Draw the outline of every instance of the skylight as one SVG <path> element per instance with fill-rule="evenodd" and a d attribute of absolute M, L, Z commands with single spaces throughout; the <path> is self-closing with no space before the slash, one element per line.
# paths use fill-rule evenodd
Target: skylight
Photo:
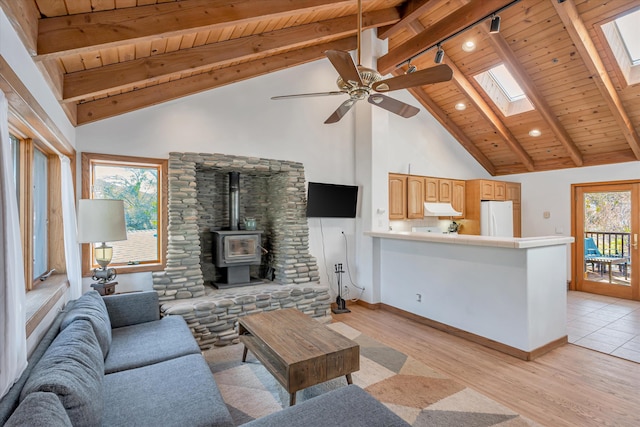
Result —
<path fill-rule="evenodd" d="M 475 76 L 476 80 L 495 104 L 506 117 L 522 113 L 533 110 L 533 106 L 518 83 L 505 66 L 503 63 Z"/>
<path fill-rule="evenodd" d="M 601 25 L 602 31 L 610 47 L 610 52 L 614 57 L 621 72 L 628 85 L 640 83 L 640 9 L 632 13 L 629 13 L 605 24 Z"/>
<path fill-rule="evenodd" d="M 493 68 L 488 71 L 490 75 L 500 87 L 511 102 L 525 98 L 524 92 L 511 74 L 506 68 L 504 64 L 502 64 Z"/>
<path fill-rule="evenodd" d="M 615 25 L 616 25 L 631 61 L 634 66 L 640 64 L 640 10 L 629 14 L 615 20 Z"/>

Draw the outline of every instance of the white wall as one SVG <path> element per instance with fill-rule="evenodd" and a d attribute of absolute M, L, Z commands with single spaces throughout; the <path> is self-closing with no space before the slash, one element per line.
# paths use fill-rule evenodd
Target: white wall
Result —
<path fill-rule="evenodd" d="M 328 91 L 335 90 L 336 73 L 327 59 L 311 63 L 101 121 L 77 128 L 78 151 L 164 158 L 172 151 L 187 152 L 221 153 L 296 161 L 304 163 L 306 180 L 343 184 L 356 184 L 355 167 L 360 160 L 355 155 L 355 115 L 353 110 L 337 124 L 325 125 L 324 120 L 347 98 L 343 96 L 307 98 L 273 101 L 269 97 L 277 95 Z M 389 130 L 388 147 L 379 155 L 387 157 L 383 162 L 389 166 L 382 173 L 403 168 L 410 162 L 415 164 L 415 173 L 461 178 L 473 178 L 487 174 L 427 112 L 421 111 L 415 118 L 405 119 L 389 114 Z M 357 282 L 354 250 L 356 246 L 356 219 L 322 219 L 309 219 L 311 253 L 318 261 L 322 283 L 334 282 L 333 265 L 337 263 L 349 264 L 353 279 Z M 405 91 L 391 95 L 413 105 L 420 105 Z M 141 276 L 136 286 L 151 287 L 150 276 Z M 373 108 L 367 103 L 362 101 L 355 107 L 361 110 Z M 349 253 L 347 258 L 342 230 L 345 234 Z M 126 283 L 127 279 L 119 275 L 119 283 Z M 87 287 L 91 280 L 84 280 Z"/>

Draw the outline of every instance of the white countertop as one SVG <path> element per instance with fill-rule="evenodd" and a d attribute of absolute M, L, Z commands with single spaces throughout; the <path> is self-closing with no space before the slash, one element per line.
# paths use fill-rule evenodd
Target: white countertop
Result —
<path fill-rule="evenodd" d="M 523 249 L 548 246 L 569 244 L 574 242 L 574 237 L 556 235 L 535 237 L 518 238 L 498 237 L 472 235 L 454 234 L 449 234 L 429 232 L 387 231 L 370 231 L 363 234 L 371 237 L 428 242 L 435 243 L 443 243 L 508 248 Z"/>

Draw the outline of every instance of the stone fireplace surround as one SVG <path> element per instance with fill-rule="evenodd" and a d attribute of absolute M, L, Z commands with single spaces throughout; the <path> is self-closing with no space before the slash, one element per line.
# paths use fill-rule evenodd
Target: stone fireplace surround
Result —
<path fill-rule="evenodd" d="M 308 253 L 309 233 L 305 211 L 306 201 L 304 167 L 297 162 L 218 154 L 171 152 L 168 164 L 168 235 L 166 268 L 153 274 L 153 289 L 158 292 L 163 315 L 180 315 L 185 317 L 201 347 L 206 348 L 212 345 L 225 345 L 238 341 L 235 326 L 238 317 L 256 312 L 289 307 L 295 307 L 315 318 L 330 319 L 330 303 L 329 288 L 318 285 L 319 275 L 316 260 Z M 219 292 L 210 285 L 219 277 L 213 262 L 212 230 L 228 227 L 229 219 L 228 174 L 231 170 L 240 172 L 240 218 L 253 217 L 262 233 L 262 245 L 268 252 L 262 259 L 261 266 L 252 266 L 252 276 L 268 277 L 265 285 L 251 286 Z"/>

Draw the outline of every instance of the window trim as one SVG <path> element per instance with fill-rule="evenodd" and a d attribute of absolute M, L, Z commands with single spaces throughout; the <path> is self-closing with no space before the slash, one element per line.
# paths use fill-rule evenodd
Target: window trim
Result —
<path fill-rule="evenodd" d="M 134 165 L 158 167 L 159 171 L 158 181 L 160 186 L 158 196 L 158 206 L 159 216 L 158 220 L 159 254 L 160 262 L 134 265 L 118 265 L 116 269 L 119 274 L 125 274 L 139 272 L 160 271 L 165 269 L 166 259 L 168 215 L 168 159 L 162 159 L 115 155 L 83 152 L 81 156 L 81 171 L 82 181 L 81 198 L 87 199 L 91 197 L 91 163 L 118 163 Z M 92 263 L 91 244 L 82 244 L 82 276 L 87 277 L 92 276 L 93 267 Z"/>

